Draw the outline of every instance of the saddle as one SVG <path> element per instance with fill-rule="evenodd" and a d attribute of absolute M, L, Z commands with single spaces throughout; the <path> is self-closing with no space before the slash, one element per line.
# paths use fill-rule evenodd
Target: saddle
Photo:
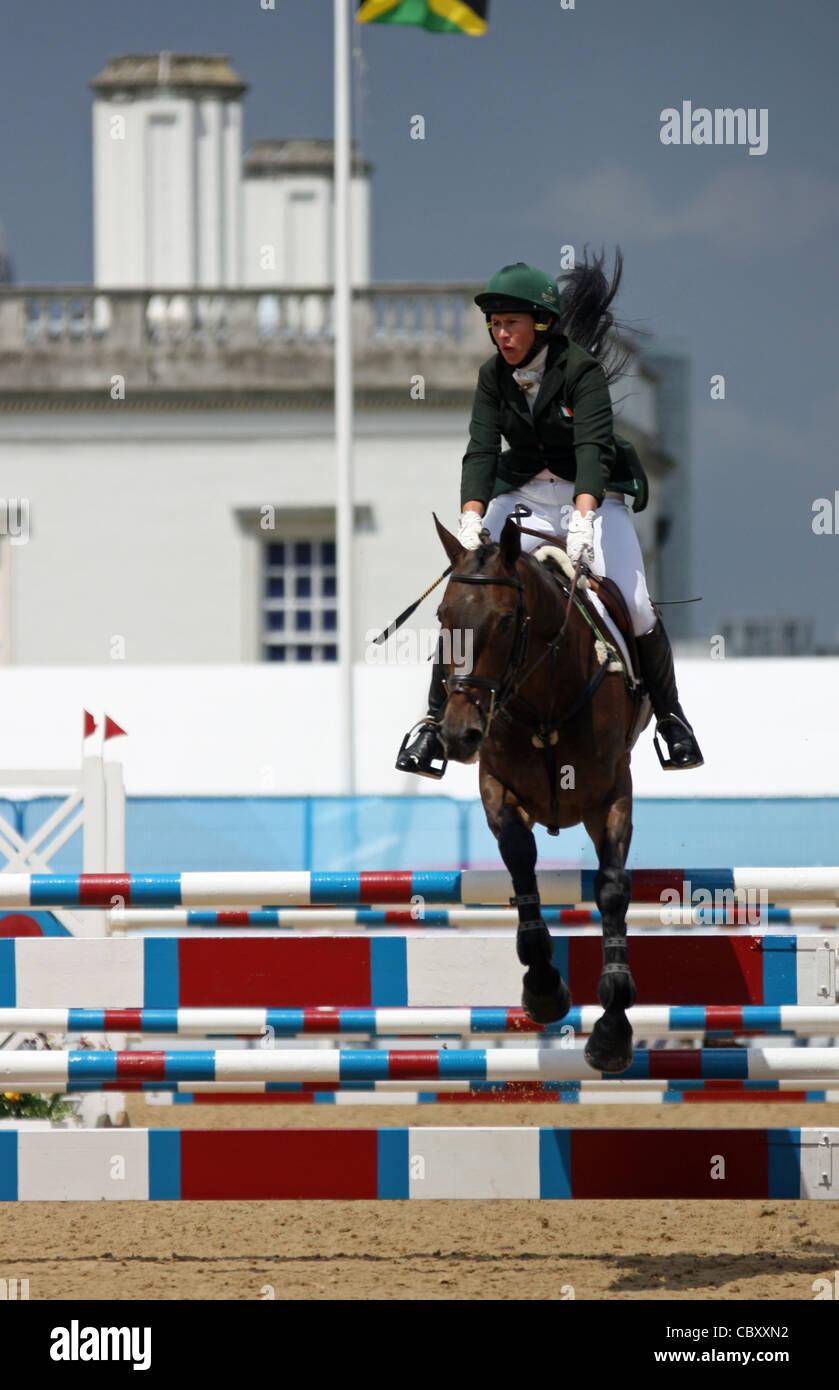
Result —
<path fill-rule="evenodd" d="M 636 682 L 640 682 L 641 678 L 638 650 L 630 614 L 625 599 L 615 582 L 607 578 L 596 576 L 586 571 L 587 588 L 597 595 L 625 642 L 632 666 L 631 674 Z M 524 533 L 544 540 L 551 545 L 566 551 L 565 541 L 553 534 L 543 532 L 521 525 L 520 529 Z M 588 600 L 586 589 L 578 587 L 574 596 L 585 604 L 594 623 L 602 622 L 600 616 Z"/>

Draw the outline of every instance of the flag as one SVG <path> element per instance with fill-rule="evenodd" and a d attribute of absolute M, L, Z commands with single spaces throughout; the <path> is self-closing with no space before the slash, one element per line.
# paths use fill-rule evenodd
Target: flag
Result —
<path fill-rule="evenodd" d="M 419 26 L 434 32 L 464 33 L 475 36 L 484 34 L 487 28 L 489 0 L 358 0 L 356 19 L 361 23 L 386 23 Z"/>
<path fill-rule="evenodd" d="M 83 710 L 83 741 L 90 737 L 96 730 L 98 726 L 93 715 L 86 710 Z"/>
<path fill-rule="evenodd" d="M 105 727 L 103 739 L 105 741 L 117 736 L 125 735 L 126 731 L 122 728 L 106 714 L 105 717 Z"/>

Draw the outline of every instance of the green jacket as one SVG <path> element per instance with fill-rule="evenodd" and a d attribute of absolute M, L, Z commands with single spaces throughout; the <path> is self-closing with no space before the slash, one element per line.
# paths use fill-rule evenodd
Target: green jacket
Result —
<path fill-rule="evenodd" d="M 473 499 L 487 504 L 489 499 L 522 486 L 547 467 L 556 476 L 574 483 L 574 494 L 591 493 L 600 503 L 607 488 L 633 496 L 633 511 L 642 511 L 648 500 L 648 481 L 634 446 L 614 434 L 611 401 L 604 371 L 597 359 L 561 334 L 550 342 L 544 373 L 532 415 L 526 397 L 514 380 L 512 367 L 497 353 L 481 365 L 470 427 L 470 441 L 462 462 L 461 504 Z M 563 405 L 574 414 L 571 420 L 562 415 Z M 501 450 L 502 436 L 509 448 Z"/>

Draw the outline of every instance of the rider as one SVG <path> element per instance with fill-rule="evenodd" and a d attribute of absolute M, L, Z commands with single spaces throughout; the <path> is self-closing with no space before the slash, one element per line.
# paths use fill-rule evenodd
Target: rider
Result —
<path fill-rule="evenodd" d="M 496 354 L 481 366 L 470 425 L 470 440 L 463 460 L 458 538 L 464 549 L 478 549 L 484 527 L 496 542 L 506 520 L 520 502 L 530 509 L 527 526 L 565 537 L 568 557 L 575 565 L 580 555 L 594 574 L 614 579 L 628 605 L 636 638 L 642 677 L 669 754 L 668 769 L 701 767 L 703 756 L 679 701 L 669 638 L 648 594 L 641 551 L 627 506 L 640 511 L 647 502 L 647 481 L 634 448 L 614 433 L 607 374 L 598 358 L 612 316 L 605 312 L 618 287 L 621 259 L 610 290 L 598 262 L 578 266 L 567 278 L 571 283 L 570 303 L 561 310 L 557 282 L 542 270 L 521 262 L 503 267 L 474 300 L 484 313 Z M 445 671 L 438 648 L 429 691 L 428 712 L 412 742 L 404 740 L 395 766 L 401 770 L 440 778 L 445 755 L 438 733 L 439 717 L 446 700 Z M 533 550 L 544 542 L 522 534 L 522 549 Z M 574 331 L 574 341 L 561 330 L 564 323 Z M 510 447 L 501 452 L 502 435 Z"/>

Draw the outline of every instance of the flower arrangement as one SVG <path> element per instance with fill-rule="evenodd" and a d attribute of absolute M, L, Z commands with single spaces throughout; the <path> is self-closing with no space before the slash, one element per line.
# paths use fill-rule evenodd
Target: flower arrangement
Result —
<path fill-rule="evenodd" d="M 0 1119 L 43 1119 L 51 1121 L 61 1120 L 75 1113 L 73 1108 L 61 1095 L 45 1095 L 8 1091 L 0 1093 Z"/>
<path fill-rule="evenodd" d="M 38 1119 L 56 1122 L 77 1114 L 77 1102 L 65 1096 L 53 1094 L 23 1093 L 13 1090 L 0 1092 L 0 1119 Z M 21 1050 L 62 1050 L 63 1041 L 59 1035 L 33 1034 L 23 1042 Z M 85 1050 L 93 1046 L 88 1038 L 82 1037 L 78 1045 Z"/>

